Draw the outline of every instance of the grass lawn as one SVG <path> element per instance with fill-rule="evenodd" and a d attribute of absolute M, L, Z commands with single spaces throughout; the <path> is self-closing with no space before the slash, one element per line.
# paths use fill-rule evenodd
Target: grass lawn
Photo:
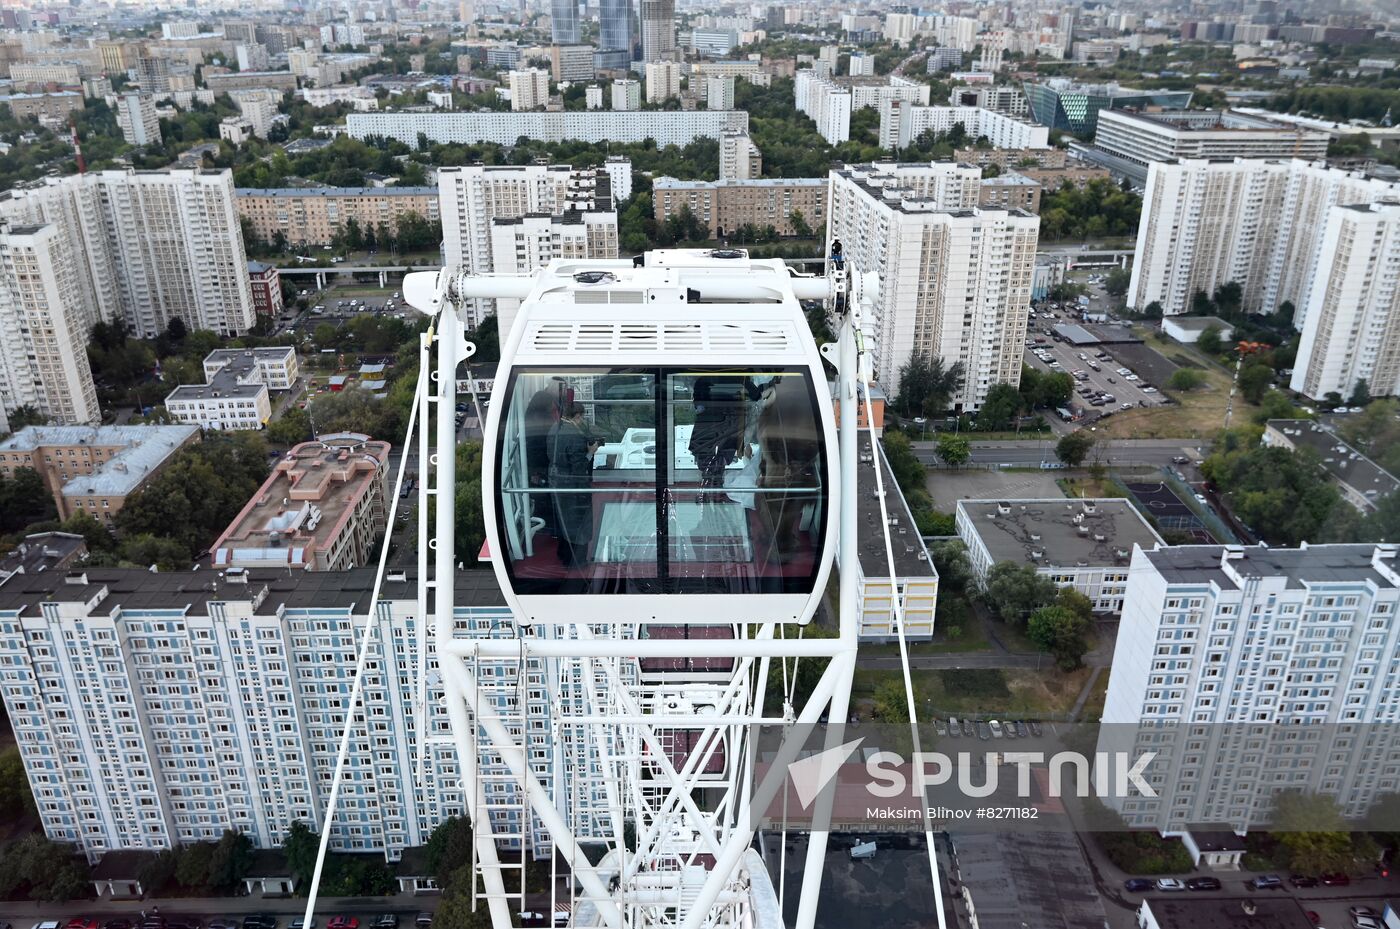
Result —
<path fill-rule="evenodd" d="M 1233 372 L 1191 345 L 1182 345 L 1156 331 L 1138 327 L 1134 330 L 1150 346 L 1178 365 L 1191 367 L 1201 372 L 1205 379 L 1203 387 L 1187 392 L 1174 391 L 1158 385 L 1178 403 L 1117 413 L 1098 426 L 1097 433 L 1102 438 L 1186 438 L 1209 439 L 1224 427 L 1224 419 Z M 1237 395 L 1234 422 L 1246 419 L 1252 406 Z"/>
<path fill-rule="evenodd" d="M 1088 723 L 1096 723 L 1101 719 L 1105 705 L 1109 679 L 1109 674 L 1106 670 L 1101 672 L 1099 678 L 1094 684 L 1079 717 L 1079 722 Z"/>
<path fill-rule="evenodd" d="M 1117 480 L 1106 477 L 1101 480 L 1097 480 L 1087 475 L 1060 478 L 1057 483 L 1066 496 L 1070 498 L 1125 498 L 1129 496 L 1124 488 Z"/>
<path fill-rule="evenodd" d="M 990 644 L 983 634 L 979 622 L 969 622 L 959 627 L 960 636 L 950 639 L 943 628 L 936 627 L 933 641 L 912 642 L 907 645 L 910 656 L 974 652 L 990 650 Z M 899 657 L 899 642 L 883 643 L 861 644 L 859 654 L 870 656 Z"/>
<path fill-rule="evenodd" d="M 912 671 L 912 678 L 920 711 L 937 715 L 1003 716 L 1044 719 L 1066 718 L 1091 672 L 1086 668 L 1067 674 L 1058 671 L 1048 656 L 1042 669 L 1013 669 Z M 857 668 L 852 696 L 857 705 L 867 712 L 876 689 L 887 680 L 902 686 L 902 671 Z"/>

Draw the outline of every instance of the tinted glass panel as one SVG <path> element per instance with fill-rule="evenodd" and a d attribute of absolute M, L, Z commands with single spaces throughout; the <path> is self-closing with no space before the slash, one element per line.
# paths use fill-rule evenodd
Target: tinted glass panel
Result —
<path fill-rule="evenodd" d="M 813 387 L 805 369 L 744 370 L 615 368 L 611 369 L 516 369 L 508 389 L 500 436 L 498 508 L 507 566 L 519 593 L 809 592 L 818 568 L 826 517 L 826 467 Z"/>

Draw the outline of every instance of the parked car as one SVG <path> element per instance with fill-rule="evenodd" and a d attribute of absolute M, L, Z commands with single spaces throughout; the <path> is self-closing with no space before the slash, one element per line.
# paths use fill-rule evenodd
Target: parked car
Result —
<path fill-rule="evenodd" d="M 94 918 L 84 917 L 74 917 L 67 922 L 65 929 L 100 929 L 100 922 Z"/>
<path fill-rule="evenodd" d="M 1014 724 L 1018 738 L 1024 738 L 1029 737 L 1030 733 L 1026 723 L 1021 721 L 1018 721 Z"/>
<path fill-rule="evenodd" d="M 1033 737 L 1039 737 L 1044 733 L 1040 723 L 1035 720 L 1028 721 L 1028 726 Z"/>
<path fill-rule="evenodd" d="M 1144 878 L 1130 878 L 1124 882 L 1124 886 L 1125 890 L 1136 893 L 1148 891 L 1154 889 L 1155 883 L 1152 879 Z"/>
<path fill-rule="evenodd" d="M 242 925 L 242 929 L 277 929 L 278 925 L 278 917 L 272 914 L 251 914 L 243 918 Z"/>
<path fill-rule="evenodd" d="M 1310 888 L 1318 886 L 1318 882 L 1317 878 L 1309 876 L 1294 874 L 1289 877 L 1289 883 L 1296 888 Z"/>
<path fill-rule="evenodd" d="M 1283 880 L 1277 874 L 1269 874 L 1257 876 L 1250 881 L 1248 886 L 1254 889 L 1283 889 Z"/>
<path fill-rule="evenodd" d="M 1190 459 L 1184 455 L 1176 455 L 1171 459 L 1173 463 L 1179 465 L 1188 463 Z"/>
<path fill-rule="evenodd" d="M 1320 881 L 1325 886 L 1348 886 L 1352 882 L 1347 874 L 1340 873 L 1321 874 Z"/>
<path fill-rule="evenodd" d="M 1357 917 L 1352 920 L 1353 929 L 1386 929 L 1379 920 L 1368 917 Z"/>
<path fill-rule="evenodd" d="M 108 920 L 103 923 L 102 929 L 133 929 L 134 924 L 130 919 L 122 918 L 114 918 Z M 228 929 L 238 929 L 235 924 Z"/>
<path fill-rule="evenodd" d="M 948 729 L 946 724 L 940 719 L 934 719 L 934 725 L 935 731 L 938 736 L 948 736 Z"/>
<path fill-rule="evenodd" d="M 415 925 L 416 929 L 430 929 L 433 919 L 433 914 L 427 911 L 418 913 L 415 919 Z"/>
<path fill-rule="evenodd" d="M 1186 886 L 1181 880 L 1173 878 L 1158 878 L 1155 885 L 1157 890 L 1163 892 L 1176 892 L 1186 890 Z"/>
<path fill-rule="evenodd" d="M 978 738 L 983 741 L 989 740 L 992 736 L 992 731 L 986 721 L 978 720 L 976 723 L 976 730 Z"/>
<path fill-rule="evenodd" d="M 303 917 L 298 917 L 289 924 L 289 929 L 316 929 L 317 925 L 317 921 L 314 916 L 309 922 Z"/>
<path fill-rule="evenodd" d="M 1003 738 L 1004 734 L 1005 734 L 1001 723 L 997 720 L 991 720 L 988 724 L 992 737 L 998 739 Z"/>
<path fill-rule="evenodd" d="M 397 929 L 399 922 L 399 918 L 397 914 L 391 913 L 384 913 L 377 916 L 373 924 L 376 929 Z"/>
<path fill-rule="evenodd" d="M 1185 883 L 1186 888 L 1191 891 L 1213 891 L 1222 889 L 1222 884 L 1217 878 L 1207 876 L 1188 879 Z"/>
<path fill-rule="evenodd" d="M 359 921 L 357 917 L 344 915 L 332 916 L 327 924 L 329 929 L 358 929 L 359 925 Z"/>
<path fill-rule="evenodd" d="M 948 728 L 950 736 L 955 737 L 960 737 L 964 734 L 962 725 L 956 717 L 949 717 Z"/>
<path fill-rule="evenodd" d="M 1368 906 L 1354 905 L 1349 908 L 1349 914 L 1352 919 L 1362 917 L 1366 918 L 1379 919 L 1380 915 L 1376 910 Z"/>

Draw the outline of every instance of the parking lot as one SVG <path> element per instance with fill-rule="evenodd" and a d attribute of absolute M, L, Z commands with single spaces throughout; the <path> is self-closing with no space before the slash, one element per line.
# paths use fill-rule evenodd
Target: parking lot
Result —
<path fill-rule="evenodd" d="M 1157 406 L 1166 402 L 1159 386 L 1145 379 L 1129 365 L 1119 361 L 1113 353 L 1120 346 L 1106 345 L 1075 346 L 1045 334 L 1045 328 L 1053 333 L 1055 324 L 1065 322 L 1064 313 L 1057 313 L 1055 318 L 1040 317 L 1034 320 L 1028 333 L 1025 362 L 1036 370 L 1070 373 L 1076 380 L 1075 394 L 1072 402 L 1087 414 L 1095 412 L 1101 417 L 1126 408 Z"/>

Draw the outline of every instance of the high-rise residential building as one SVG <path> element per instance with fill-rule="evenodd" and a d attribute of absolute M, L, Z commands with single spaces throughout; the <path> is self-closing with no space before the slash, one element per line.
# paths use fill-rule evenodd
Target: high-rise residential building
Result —
<path fill-rule="evenodd" d="M 675 0 L 640 0 L 640 23 L 643 61 L 653 61 L 673 58 L 677 47 L 676 41 Z"/>
<path fill-rule="evenodd" d="M 576 82 L 593 80 L 595 74 L 594 50 L 591 46 L 583 45 L 560 46 L 556 45 L 550 47 L 551 71 L 554 82 Z"/>
<path fill-rule="evenodd" d="M 1312 161 L 1325 159 L 1331 136 L 1323 131 L 1273 120 L 1265 116 L 1234 111 L 1169 111 L 1158 113 L 1140 113 L 1123 110 L 1105 110 L 1100 112 L 1093 146 L 1077 144 L 1074 151 L 1083 159 L 1109 168 L 1140 183 L 1146 181 L 1149 166 L 1155 162 L 1171 163 L 1181 159 L 1202 159 L 1210 161 L 1228 161 L 1238 158 L 1300 159 Z"/>
<path fill-rule="evenodd" d="M 280 457 L 263 484 L 210 548 L 210 563 L 215 568 L 275 568 L 318 571 L 344 571 L 373 564 L 388 520 L 387 478 L 391 443 L 356 433 L 336 433 L 296 445 Z"/>
<path fill-rule="evenodd" d="M 747 131 L 731 131 L 720 134 L 720 180 L 747 180 L 760 178 L 762 174 L 762 154 Z"/>
<path fill-rule="evenodd" d="M 722 110 L 732 110 L 735 105 L 735 78 L 731 76 L 711 76 L 704 79 L 703 89 L 707 108 Z"/>
<path fill-rule="evenodd" d="M 884 38 L 895 45 L 906 46 L 911 43 L 917 30 L 918 15 L 907 12 L 892 12 L 886 14 L 883 27 Z"/>
<path fill-rule="evenodd" d="M 99 320 L 123 319 L 137 338 L 152 338 L 161 333 L 172 318 L 179 318 L 189 330 L 208 329 L 231 336 L 245 332 L 255 323 L 245 254 L 230 170 L 176 169 L 156 172 L 125 169 L 45 179 L 0 193 L 0 216 L 15 224 L 50 224 L 56 226 L 75 256 L 77 297 L 87 328 Z"/>
<path fill-rule="evenodd" d="M 680 93 L 681 69 L 680 63 L 672 61 L 649 61 L 644 65 L 645 94 L 647 103 L 661 103 L 668 99 L 679 97 Z"/>
<path fill-rule="evenodd" d="M 852 77 L 865 76 L 876 76 L 875 55 L 853 52 L 849 57 L 848 75 Z"/>
<path fill-rule="evenodd" d="M 470 166 L 441 168 L 438 175 L 445 264 L 472 274 L 508 270 L 527 272 L 543 265 L 535 259 L 556 250 L 577 257 L 617 257 L 617 217 L 612 191 L 612 177 L 607 168 L 574 169 L 567 165 L 532 165 L 520 166 Z M 471 310 L 476 322 L 492 311 L 496 301 L 476 300 Z M 543 218 L 541 222 L 521 223 L 497 234 L 497 222 Z M 509 255 L 495 253 L 498 242 L 511 251 Z M 610 222 L 611 234 L 603 230 Z"/>
<path fill-rule="evenodd" d="M 263 71 L 268 69 L 270 57 L 266 47 L 256 43 L 250 44 L 241 44 L 236 47 L 236 58 L 240 71 Z"/>
<path fill-rule="evenodd" d="M 280 240 L 294 246 L 330 244 L 353 218 L 363 233 L 372 230 L 380 237 L 392 235 L 400 221 L 411 215 L 433 222 L 437 222 L 439 205 L 437 187 L 380 187 L 279 188 L 268 189 L 244 188 L 235 191 L 237 209 L 241 218 L 247 221 L 255 235 L 268 244 Z"/>
<path fill-rule="evenodd" d="M 1186 109 L 1191 103 L 1192 91 L 1140 90 L 1122 87 L 1115 83 L 1103 84 L 1080 84 L 1064 78 L 1056 78 L 1043 83 L 1025 83 L 1023 87 L 1034 120 L 1044 126 L 1080 134 L 1091 134 L 1096 131 L 1099 111 L 1110 109 Z"/>
<path fill-rule="evenodd" d="M 961 52 L 972 52 L 979 42 L 979 32 L 980 24 L 977 19 L 971 17 L 948 15 L 934 15 L 931 23 L 934 40 L 938 46 L 957 48 Z"/>
<path fill-rule="evenodd" d="M 653 180 L 653 207 L 658 224 L 687 209 L 707 226 L 712 237 L 717 239 L 732 236 L 743 227 L 750 226 L 759 231 L 771 226 L 779 236 L 796 236 L 800 230 L 794 225 L 794 214 L 799 215 L 813 234 L 820 235 L 826 221 L 827 181 L 817 178 L 698 181 L 659 177 Z"/>
<path fill-rule="evenodd" d="M 162 38 L 169 40 L 176 39 L 194 38 L 199 35 L 199 23 L 192 21 L 162 22 Z"/>
<path fill-rule="evenodd" d="M 955 86 L 950 92 L 948 101 L 950 106 L 971 106 L 989 110 L 1007 116 L 1024 120 L 1029 117 L 1029 107 L 1024 94 L 1018 86 L 981 84 L 983 85 Z"/>
<path fill-rule="evenodd" d="M 981 51 L 975 68 L 979 71 L 995 73 L 1002 69 L 1003 57 L 1009 43 L 1009 34 L 1004 31 L 990 31 L 983 33 L 979 36 Z"/>
<path fill-rule="evenodd" d="M 611 109 L 615 111 L 632 111 L 639 110 L 641 105 L 641 83 L 634 79 L 615 79 L 611 85 Z"/>
<path fill-rule="evenodd" d="M 598 85 L 591 85 L 585 88 L 585 101 L 586 109 L 591 110 L 599 110 L 603 108 L 604 104 L 604 97 L 603 88 Z"/>
<path fill-rule="evenodd" d="M 739 33 L 733 29 L 708 29 L 696 28 L 691 31 L 690 46 L 695 54 L 713 58 L 721 58 L 728 55 L 740 42 Z"/>
<path fill-rule="evenodd" d="M 932 74 L 944 71 L 955 70 L 962 66 L 963 52 L 959 49 L 954 47 L 940 46 L 931 50 L 929 54 L 926 67 L 927 73 Z"/>
<path fill-rule="evenodd" d="M 1400 394 L 1400 201 L 1383 202 L 1342 204 L 1330 208 L 1320 242 L 1314 272 L 1295 323 L 1302 333 L 1290 388 L 1317 401 L 1334 392 L 1348 398 L 1362 380 L 1375 396 Z"/>
<path fill-rule="evenodd" d="M 113 849 L 156 849 L 219 837 L 227 828 L 242 831 L 261 849 L 279 846 L 294 821 L 320 830 L 345 717 L 344 706 L 376 581 L 374 571 L 325 572 L 267 569 L 158 573 L 138 569 L 91 569 L 17 575 L 0 587 L 0 657 L 9 671 L 1 687 L 47 836 L 76 846 L 91 860 Z M 448 742 L 421 743 L 424 734 L 449 731 L 443 695 L 435 673 L 420 683 L 417 668 L 433 668 L 432 635 L 424 633 L 414 578 L 391 570 L 375 607 L 361 728 L 346 757 L 346 784 L 330 834 L 333 851 L 383 853 L 390 862 L 425 842 L 436 824 L 466 812 L 458 750 Z M 563 809 L 602 805 L 603 786 L 583 740 L 551 733 L 549 700 L 521 688 L 518 698 L 501 695 L 501 708 L 530 719 L 530 764 L 547 784 L 557 764 L 568 764 L 575 777 L 558 801 Z M 465 571 L 456 580 L 455 630 L 463 637 L 486 636 L 512 618 L 491 572 Z M 532 819 L 507 828 L 547 860 L 551 849 L 549 833 Z M 539 676 L 545 672 L 536 658 L 524 663 L 502 662 L 498 674 Z M 562 696 L 570 712 L 584 713 L 586 692 L 572 681 Z M 503 765 L 487 764 L 481 771 L 511 788 Z M 578 829 L 602 835 L 603 825 L 583 816 Z"/>
<path fill-rule="evenodd" d="M 242 43 L 253 43 L 257 41 L 258 25 L 252 22 L 225 21 L 222 25 L 222 31 L 225 42 Z"/>
<path fill-rule="evenodd" d="M 80 296 L 80 259 L 59 225 L 7 224 L 0 220 L 0 428 L 8 431 L 8 415 L 22 407 L 32 407 L 50 421 L 62 424 L 98 423 L 102 419 L 85 347 L 94 321 Z"/>
<path fill-rule="evenodd" d="M 578 0 L 551 0 L 550 8 L 551 18 L 551 37 L 554 45 L 576 45 L 580 42 L 579 8 Z"/>
<path fill-rule="evenodd" d="M 813 119 L 820 135 L 830 144 L 835 145 L 849 140 L 852 105 L 851 91 L 828 79 L 819 77 L 810 71 L 798 71 L 795 80 L 796 109 Z"/>
<path fill-rule="evenodd" d="M 513 146 L 521 136 L 544 142 L 574 141 L 627 143 L 649 140 L 661 148 L 671 144 L 683 146 L 699 138 L 717 138 L 724 130 L 748 128 L 748 113 L 741 110 L 671 111 L 655 110 L 638 112 L 574 111 L 514 113 L 508 112 L 350 113 L 345 120 L 350 137 L 361 139 L 376 136 L 397 139 L 411 145 L 416 144 L 420 134 L 435 142 L 466 144 L 488 142 Z M 614 102 L 640 106 L 640 85 L 614 84 Z"/>
<path fill-rule="evenodd" d="M 268 89 L 245 89 L 231 91 L 229 95 L 240 111 L 240 116 L 252 126 L 252 133 L 259 138 L 266 138 L 271 130 L 278 113 L 278 108 L 283 96 L 280 91 Z"/>
<path fill-rule="evenodd" d="M 606 157 L 602 168 L 608 176 L 614 205 L 620 204 L 628 200 L 632 196 L 633 188 L 633 171 L 630 159 L 623 155 L 611 155 Z"/>
<path fill-rule="evenodd" d="M 1394 545 L 1306 545 L 1297 549 L 1227 546 L 1176 546 L 1134 551 L 1103 714 L 1099 749 L 1137 758 L 1154 753 L 1142 776 L 1157 796 L 1148 798 L 1135 791 L 1108 791 L 1105 799 L 1132 825 L 1178 833 L 1193 824 L 1220 823 L 1239 831 L 1266 822 L 1274 793 L 1290 790 L 1334 796 L 1344 817 L 1364 815 L 1376 798 L 1400 789 L 1395 765 L 1397 747 L 1389 725 L 1400 713 L 1394 669 L 1400 658 L 1400 581 Z"/>
<path fill-rule="evenodd" d="M 508 71 L 508 82 L 511 100 L 511 110 L 516 111 L 530 111 L 542 108 L 549 102 L 549 72 L 539 67 Z"/>
<path fill-rule="evenodd" d="M 163 141 L 154 98 L 151 94 L 135 91 L 121 93 L 116 100 L 117 120 L 124 139 L 127 143 L 138 146 L 159 144 Z"/>
<path fill-rule="evenodd" d="M 1343 204 L 1366 204 L 1400 197 L 1400 184 L 1300 160 L 1280 161 L 1238 159 L 1232 162 L 1187 160 L 1172 164 L 1154 162 L 1150 165 L 1127 301 L 1129 307 L 1141 310 L 1156 302 L 1166 316 L 1186 312 L 1198 290 L 1212 295 L 1217 287 L 1232 282 L 1241 285 L 1244 310 L 1272 314 L 1286 301 L 1295 307 L 1294 325 L 1301 328 L 1302 312 L 1318 270 L 1336 258 L 1321 248 L 1330 211 Z"/>
<path fill-rule="evenodd" d="M 633 19 L 634 14 L 632 0 L 599 0 L 599 49 L 602 54 L 623 52 L 621 67 L 625 67 L 630 59 L 634 42 Z"/>
<path fill-rule="evenodd" d="M 839 239 L 852 274 L 875 273 L 881 279 L 871 339 L 877 379 L 891 384 L 913 353 L 940 358 L 947 367 L 961 363 L 966 374 L 954 402 L 962 410 L 979 408 L 993 383 L 1019 384 L 1040 218 L 1019 210 L 979 210 L 981 169 L 948 163 L 844 165 L 830 173 L 827 247 Z"/>
<path fill-rule="evenodd" d="M 881 104 L 880 111 L 879 141 L 882 148 L 891 149 L 906 148 L 926 132 L 944 135 L 960 124 L 970 139 L 985 138 L 996 148 L 1025 149 L 1049 147 L 1049 128 L 979 107 L 959 106 L 922 106 L 894 98 Z"/>
<path fill-rule="evenodd" d="M 137 59 L 136 79 L 142 90 L 155 95 L 159 98 L 168 96 L 172 89 L 172 79 L 170 63 L 168 59 L 144 55 Z"/>

